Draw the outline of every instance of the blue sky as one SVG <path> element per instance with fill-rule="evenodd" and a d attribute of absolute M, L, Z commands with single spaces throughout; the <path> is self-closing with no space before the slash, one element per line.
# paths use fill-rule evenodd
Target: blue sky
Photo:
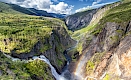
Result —
<path fill-rule="evenodd" d="M 70 5 L 73 5 L 75 7 L 71 10 L 74 12 L 79 9 L 86 8 L 87 8 L 91 6 L 93 7 L 98 5 L 99 3 L 99 5 L 102 4 L 102 5 L 114 2 L 118 1 L 120 0 L 65 0 L 64 2 Z M 96 2 L 96 4 L 92 4 L 95 2 Z"/>
<path fill-rule="evenodd" d="M 55 13 L 66 14 L 70 14 L 84 10 L 90 8 L 98 7 L 103 5 L 106 4 L 107 4 L 118 1 L 120 0 L 0 0 L 0 1 L 10 3 L 19 5 L 23 7 L 31 8 L 35 8 L 40 10 L 44 10 L 51 13 Z"/>

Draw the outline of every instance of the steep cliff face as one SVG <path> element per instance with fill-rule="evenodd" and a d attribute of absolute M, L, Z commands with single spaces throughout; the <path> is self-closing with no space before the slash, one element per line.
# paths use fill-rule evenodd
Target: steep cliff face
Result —
<path fill-rule="evenodd" d="M 121 4 L 121 2 L 117 2 L 117 3 L 110 4 L 100 7 L 96 13 L 94 14 L 90 22 L 90 25 L 98 23 L 100 19 L 102 19 L 105 15 L 107 10 L 108 11 L 110 9 L 111 9 Z"/>
<path fill-rule="evenodd" d="M 73 31 L 76 30 L 80 29 L 87 26 L 88 24 L 89 26 L 90 21 L 91 21 L 94 14 L 96 13 L 97 9 L 92 9 L 94 10 L 83 11 L 85 12 L 79 12 L 69 16 L 65 18 L 65 22 L 68 28 L 69 29 Z"/>
<path fill-rule="evenodd" d="M 81 29 L 88 26 L 89 25 L 95 24 L 94 25 L 99 22 L 99 21 L 104 15 L 106 11 L 115 7 L 119 5 L 120 4 L 122 3 L 119 2 L 111 5 L 106 5 L 97 9 L 94 9 L 81 12 L 76 13 L 72 15 L 70 15 L 65 18 L 65 22 L 68 28 L 69 29 L 73 31 L 80 29 Z"/>
<path fill-rule="evenodd" d="M 14 79 L 16 75 L 18 79 L 15 80 L 17 80 L 21 79 L 21 78 L 25 80 L 29 79 L 30 80 L 32 79 L 37 80 L 54 80 L 54 78 L 51 73 L 50 68 L 47 64 L 42 61 L 38 60 L 35 60 L 31 62 L 27 63 L 21 62 L 23 61 L 14 62 L 4 56 L 3 53 L 4 53 L 13 57 L 21 59 L 31 59 L 32 57 L 41 55 L 41 54 L 47 57 L 48 59 L 58 72 L 61 73 L 62 69 L 66 63 L 66 60 L 63 53 L 64 51 L 65 50 L 69 48 L 75 44 L 75 41 L 69 36 L 67 28 L 65 26 L 64 22 L 58 19 L 49 17 L 35 16 L 25 15 L 27 14 L 16 13 L 12 14 L 11 12 L 7 13 L 3 11 L 3 12 L 0 13 L 0 20 L 1 18 L 0 25 L 0 64 L 0 70 L 1 74 L 3 77 L 0 76 L 0 79 L 5 79 L 5 80 L 12 79 Z M 10 78 L 7 78 L 4 76 L 8 76 Z M 10 73 L 10 75 L 6 75 L 9 73 Z M 12 74 L 12 78 L 11 76 Z"/>
<path fill-rule="evenodd" d="M 58 70 L 58 72 L 61 72 L 62 69 L 66 63 L 66 60 L 63 54 L 64 50 L 65 50 L 73 46 L 74 44 L 75 46 L 76 41 L 75 41 L 72 39 L 71 38 L 65 29 L 66 28 L 56 27 L 54 31 L 53 29 L 53 34 L 52 32 L 51 36 L 48 41 L 49 41 L 49 43 L 52 47 L 52 48 L 41 54 L 45 55 L 48 59 L 49 59 L 53 66 L 55 66 Z"/>
<path fill-rule="evenodd" d="M 0 73 L 3 77 L 0 76 L 0 79 L 8 79 L 15 78 L 16 75 L 18 79 L 18 80 L 22 78 L 25 80 L 27 79 L 40 80 L 55 80 L 51 73 L 50 67 L 44 62 L 39 60 L 31 61 L 33 62 L 26 63 L 19 61 L 14 62 L 4 56 L 3 56 L 3 52 L 4 53 L 13 57 L 21 59 L 31 59 L 32 57 L 41 55 L 41 54 L 46 56 L 51 63 L 55 68 L 57 71 L 57 72 L 61 73 L 62 72 L 62 68 L 65 66 L 66 62 L 65 55 L 64 57 L 63 51 L 67 49 L 74 45 L 76 43 L 69 35 L 67 31 L 64 27 L 60 26 L 57 27 L 53 27 L 51 32 L 49 36 L 44 37 L 40 36 L 39 37 L 38 41 L 34 44 L 32 48 L 30 48 L 30 52 L 27 52 L 25 51 L 21 53 L 17 53 L 18 47 L 19 46 L 23 46 L 20 44 L 18 44 L 17 47 L 16 47 L 11 50 L 10 49 L 10 48 L 6 46 L 8 46 L 13 43 L 14 44 L 16 45 L 17 44 L 14 40 L 14 38 L 8 38 L 8 37 L 1 39 L 1 44 L 3 43 L 5 45 L 0 45 L 1 49 L 0 58 L 0 69 L 1 73 Z M 33 34 L 32 37 L 35 37 Z M 4 50 L 2 47 L 5 47 Z M 31 38 L 32 40 L 33 42 L 33 38 Z M 21 48 L 18 50 L 22 50 Z M 9 53 L 5 53 L 9 51 Z M 31 42 L 30 45 L 32 45 Z M 6 74 L 10 73 L 9 74 L 9 75 Z M 30 47 L 25 47 L 28 48 Z M 5 77 L 8 76 L 7 78 Z M 18 39 L 17 41 L 19 41 Z M 27 41 L 24 43 L 26 43 Z"/>
<path fill-rule="evenodd" d="M 130 46 L 131 48 L 130 41 L 131 43 L 130 39 L 131 35 L 130 32 L 131 28 L 131 24 L 130 22 L 124 26 L 121 26 L 117 24 L 113 25 L 111 25 L 115 23 L 110 23 L 110 24 L 109 26 L 109 22 L 107 26 L 112 27 L 110 28 L 115 28 L 117 29 L 110 32 L 112 32 L 108 38 L 107 35 L 108 37 L 107 33 L 105 39 L 104 43 L 103 50 L 106 51 L 102 58 L 100 63 L 97 66 L 95 70 L 95 72 L 94 70 L 96 76 L 102 76 L 102 73 L 105 78 L 106 75 L 110 76 L 110 79 L 113 79 L 114 77 L 114 80 L 117 78 L 121 79 L 130 80 L 131 78 L 130 73 L 130 69 L 129 71 L 130 67 L 128 66 L 131 66 L 129 62 L 130 62 Z M 110 33 L 109 29 L 106 29 L 108 34 L 109 33 Z M 113 32 L 118 32 L 114 34 Z M 110 41 L 109 39 L 110 37 Z"/>
<path fill-rule="evenodd" d="M 18 80 L 22 79 L 20 80 L 45 80 L 43 79 L 48 80 L 55 80 L 55 79 L 52 75 L 50 68 L 46 63 L 40 60 L 37 60 L 31 61 L 27 63 L 23 61 L 18 60 L 16 61 L 12 61 L 12 59 L 10 59 L 5 56 L 0 52 L 0 79 L 3 80 L 3 79 L 6 80 L 11 80 L 9 79 L 13 80 L 12 79 Z"/>
<path fill-rule="evenodd" d="M 46 56 L 50 61 L 53 66 L 57 68 L 56 69 L 59 71 L 57 72 L 61 72 L 62 69 L 66 63 L 66 60 L 63 54 L 64 50 L 68 49 L 70 47 L 76 43 L 72 38 L 71 40 L 71 38 L 64 27 L 60 26 L 62 27 L 53 27 L 52 34 L 51 32 L 50 37 L 45 38 L 45 41 L 41 40 L 38 41 L 31 50 L 31 52 L 27 53 L 23 53 L 19 54 L 14 51 L 11 51 L 11 56 L 16 57 L 21 59 L 25 59 L 32 58 L 33 56 L 42 54 Z M 45 49 L 46 47 L 46 51 Z"/>
<path fill-rule="evenodd" d="M 113 80 L 120 79 L 130 80 L 131 75 L 130 72 L 130 48 L 131 46 L 130 44 L 131 40 L 130 42 L 131 33 L 130 35 L 131 26 L 130 22 L 126 23 L 125 24 L 124 26 L 117 23 L 107 22 L 102 30 L 97 36 L 93 36 L 91 41 L 87 43 L 86 47 L 85 45 L 85 43 L 83 44 L 85 47 L 84 47 L 82 52 L 81 57 L 77 66 L 76 72 L 77 72 L 81 74 L 85 74 L 84 76 L 89 79 L 90 77 L 100 79 L 104 79 L 108 77 L 109 77 L 109 80 Z M 87 70 L 81 70 L 81 72 L 80 72 L 80 68 L 84 68 Z M 87 65 L 82 65 L 85 64 Z"/>
<path fill-rule="evenodd" d="M 130 13 L 131 8 L 129 8 L 130 4 L 130 2 L 127 2 L 127 3 L 113 4 L 112 5 L 116 5 L 114 7 L 110 8 L 104 12 L 104 16 L 99 20 L 95 28 L 89 32 L 79 41 L 83 43 L 79 43 L 82 44 L 82 48 L 80 56 L 79 62 L 77 65 L 77 67 L 75 73 L 80 74 L 78 75 L 83 74 L 82 78 L 83 77 L 88 80 L 89 79 L 93 79 L 114 80 L 118 80 L 120 79 L 129 80 L 131 79 L 130 66 L 130 50 L 131 44 L 130 46 L 131 40 L 130 41 L 131 33 L 131 21 L 130 23 L 131 18 L 128 18 L 131 16 Z M 111 6 L 111 5 L 106 6 L 108 7 Z M 98 12 L 96 15 L 99 14 Z M 122 9 L 125 8 L 124 10 Z M 85 70 L 86 68 L 86 72 Z"/>

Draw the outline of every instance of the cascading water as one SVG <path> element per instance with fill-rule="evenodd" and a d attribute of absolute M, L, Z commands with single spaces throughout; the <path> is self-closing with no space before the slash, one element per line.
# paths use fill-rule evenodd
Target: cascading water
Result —
<path fill-rule="evenodd" d="M 44 61 L 45 62 L 50 66 L 52 74 L 55 78 L 57 80 L 68 80 L 66 79 L 61 75 L 58 74 L 55 69 L 51 64 L 49 60 L 43 55 L 38 56 L 40 57 L 36 56 L 35 55 L 32 59 L 34 60 L 23 60 L 25 59 L 22 60 L 18 58 L 14 58 L 10 56 L 3 53 L 6 57 L 11 59 L 13 61 L 19 61 L 17 60 L 22 61 L 23 61 L 27 63 L 28 62 L 38 59 Z"/>
<path fill-rule="evenodd" d="M 38 56 L 34 56 L 32 59 L 34 60 L 24 60 L 25 59 L 22 60 L 18 58 L 14 58 L 10 56 L 3 53 L 6 57 L 12 59 L 12 61 L 18 61 L 16 60 L 23 61 L 26 63 L 27 63 L 31 61 L 38 59 L 43 61 L 49 65 L 51 69 L 52 74 L 55 78 L 57 80 L 84 80 L 80 75 L 82 74 L 77 75 L 73 73 L 70 73 L 69 69 L 68 71 L 68 67 L 71 61 L 71 57 L 67 55 L 69 54 L 67 54 L 68 52 L 69 51 L 74 48 L 75 48 L 77 44 L 75 46 L 68 49 L 63 52 L 65 53 L 63 53 L 67 61 L 67 63 L 63 70 L 62 74 L 61 75 L 57 73 L 55 69 L 51 64 L 49 60 L 43 55 Z"/>
<path fill-rule="evenodd" d="M 26 63 L 37 59 L 41 60 L 45 62 L 50 66 L 52 74 L 55 78 L 57 80 L 68 80 L 66 79 L 61 75 L 58 74 L 55 69 L 51 64 L 49 60 L 43 55 L 38 56 L 40 57 L 34 56 L 32 59 L 34 60 L 21 60 L 18 58 L 14 58 L 10 56 L 3 53 L 6 57 L 11 59 L 13 61 L 17 61 L 17 60 L 26 62 Z"/>
<path fill-rule="evenodd" d="M 57 73 L 55 69 L 51 64 L 49 60 L 43 55 L 38 56 L 34 56 L 32 59 L 34 60 L 24 60 L 25 59 L 22 60 L 18 58 L 14 58 L 10 56 L 3 53 L 6 57 L 11 59 L 13 61 L 18 61 L 16 60 L 23 61 L 26 63 L 30 62 L 31 61 L 38 59 L 43 61 L 49 65 L 51 69 L 52 74 L 55 78 L 57 80 L 81 80 L 81 78 L 70 73 L 68 69 L 67 68 L 71 60 L 70 59 L 67 55 L 66 53 L 65 53 L 67 61 L 68 61 L 66 66 L 64 67 L 66 67 L 62 73 L 61 75 Z"/>
<path fill-rule="evenodd" d="M 65 78 L 57 73 L 55 69 L 51 64 L 49 60 L 43 55 L 39 56 L 41 57 L 33 57 L 34 60 L 38 59 L 44 61 L 45 62 L 50 66 L 52 74 L 56 79 L 57 80 L 67 80 Z"/>

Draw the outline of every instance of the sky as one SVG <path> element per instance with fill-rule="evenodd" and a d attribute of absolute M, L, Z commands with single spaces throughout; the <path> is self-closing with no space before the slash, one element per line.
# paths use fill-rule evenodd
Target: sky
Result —
<path fill-rule="evenodd" d="M 50 13 L 54 13 L 65 14 L 71 14 L 85 10 L 91 8 L 96 8 L 106 4 L 109 4 L 113 2 L 120 1 L 118 0 L 0 0 L 0 1 L 8 3 L 16 4 L 21 6 L 24 7 L 29 8 L 33 8 L 41 10 L 44 10 Z"/>

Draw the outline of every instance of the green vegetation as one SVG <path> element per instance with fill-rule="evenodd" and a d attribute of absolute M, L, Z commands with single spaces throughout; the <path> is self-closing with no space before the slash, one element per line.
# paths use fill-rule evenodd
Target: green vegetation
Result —
<path fill-rule="evenodd" d="M 67 33 L 67 31 L 70 35 L 71 33 L 67 28 L 63 21 L 62 21 L 59 19 L 47 17 L 38 16 L 34 16 L 23 14 L 26 13 L 29 14 L 31 13 L 25 8 L 23 8 L 16 5 L 10 4 L 8 4 L 0 2 L 0 44 L 0 48 L 1 52 L 7 53 L 10 54 L 10 53 L 14 53 L 21 54 L 30 53 L 33 48 L 33 51 L 36 46 L 38 48 L 34 50 L 38 53 L 43 53 L 47 50 L 51 49 L 52 48 L 52 44 L 55 44 L 55 50 L 57 54 L 55 55 L 57 56 L 52 59 L 59 59 L 55 61 L 57 63 L 53 63 L 54 66 L 60 69 L 64 64 L 65 59 L 66 60 L 63 54 L 61 53 L 64 51 L 63 49 L 70 45 L 65 46 L 60 42 L 60 38 L 57 36 L 59 35 L 63 37 L 66 37 Z M 50 69 L 47 64 L 42 61 L 38 60 L 37 60 L 27 63 L 19 61 L 12 62 L 12 61 L 4 56 L 3 58 L 3 55 L 0 59 L 0 71 L 4 72 L 3 73 L 1 77 L 0 75 L 0 80 L 30 80 L 34 79 L 47 80 L 54 80 L 50 71 Z M 52 42 L 52 37 L 54 37 L 53 41 Z M 7 72 L 10 71 L 10 74 Z M 2 54 L 0 52 L 0 54 L 1 56 Z M 21 13 L 23 11 L 24 13 Z M 36 55 L 38 54 L 33 54 Z M 2 62 L 2 66 L 1 64 Z"/>
<path fill-rule="evenodd" d="M 16 54 L 28 53 L 38 45 L 38 51 L 35 52 L 39 53 L 43 53 L 47 50 L 51 49 L 52 48 L 52 44 L 55 44 L 55 50 L 57 54 L 55 55 L 57 56 L 52 59 L 58 59 L 52 64 L 56 66 L 54 67 L 60 68 L 64 65 L 64 61 L 66 60 L 63 54 L 61 53 L 64 51 L 63 49 L 71 45 L 63 46 L 64 45 L 60 42 L 60 38 L 57 36 L 59 35 L 63 37 L 67 37 L 64 35 L 67 35 L 66 31 L 70 34 L 73 32 L 69 31 L 64 23 L 64 22 L 59 19 L 47 17 L 37 16 L 25 15 L 27 14 L 25 13 L 30 14 L 29 10 L 28 10 L 25 8 L 20 7 L 16 5 L 0 2 L 0 48 L 1 52 L 10 54 L 11 53 L 18 53 Z M 20 61 L 14 61 L 14 62 L 2 55 L 4 54 L 0 53 L 0 74 L 1 72 L 2 70 L 2 76 L 0 75 L 0 80 L 34 80 L 38 79 L 43 80 L 54 80 L 54 78 L 52 76 L 49 66 L 45 63 L 43 61 L 37 60 L 27 63 Z M 54 38 L 52 42 L 49 40 L 52 39 L 52 32 Z M 54 33 L 58 30 L 58 32 Z M 38 54 L 33 54 L 36 55 Z"/>
<path fill-rule="evenodd" d="M 116 42 L 117 41 L 119 41 L 119 36 L 117 35 L 109 37 L 111 38 L 112 44 Z"/>
<path fill-rule="evenodd" d="M 110 80 L 110 77 L 107 73 L 106 76 L 102 79 L 105 80 Z"/>
<path fill-rule="evenodd" d="M 117 6 L 106 11 L 99 17 L 99 16 L 86 27 L 82 29 L 76 31 L 72 34 L 72 38 L 74 38 L 74 39 L 79 41 L 78 45 L 79 43 L 79 46 L 77 47 L 80 54 L 83 49 L 83 45 L 84 41 L 82 40 L 83 41 L 79 40 L 82 39 L 82 38 L 87 36 L 85 35 L 90 35 L 97 36 L 103 29 L 106 25 L 107 22 L 113 22 L 117 23 L 122 26 L 126 26 L 124 24 L 125 22 L 129 22 L 131 19 L 131 2 L 127 1 L 129 0 L 123 0 L 125 1 L 121 4 Z M 119 36 L 115 36 L 111 38 L 114 42 L 118 40 L 119 38 Z M 116 3 L 111 4 L 104 7 L 104 8 L 108 8 L 106 7 L 110 8 L 112 5 L 117 5 L 117 1 Z M 119 31 L 115 31 L 119 34 L 121 34 L 124 32 L 117 30 Z M 98 11 L 98 12 L 102 10 L 102 9 Z"/>
<path fill-rule="evenodd" d="M 14 14 L 2 12 L 1 14 L 0 12 L 0 48 L 2 52 L 7 53 L 11 53 L 11 51 L 12 51 L 18 54 L 27 53 L 29 53 L 36 44 L 40 42 L 41 44 L 39 50 L 39 52 L 44 52 L 52 47 L 49 42 L 47 42 L 53 30 L 57 27 L 61 27 L 63 26 L 63 22 L 61 20 L 53 18 L 49 18 L 36 16 L 31 16 L 23 14 L 24 15 L 18 14 Z M 32 80 L 33 78 L 45 80 L 53 80 L 52 75 L 50 71 L 50 69 L 47 64 L 42 61 L 38 60 L 27 63 L 19 61 L 12 62 L 12 61 L 4 56 L 2 55 L 4 54 L 0 53 L 0 71 L 2 71 L 2 76 L 0 76 L 0 79 L 5 80 L 14 80 L 12 79 L 19 80 Z M 61 60 L 58 60 L 58 65 L 60 66 L 63 64 Z"/>
<path fill-rule="evenodd" d="M 125 3 L 130 2 L 131 2 L 130 0 L 119 0 Z"/>
<path fill-rule="evenodd" d="M 11 6 L 2 2 L 0 2 L 0 8 L 1 12 L 0 13 L 2 12 L 7 13 L 9 12 L 13 14 L 16 13 L 20 13 L 16 11 L 11 8 Z"/>
<path fill-rule="evenodd" d="M 0 43 L 1 47 L 0 45 L 1 51 L 2 51 L 6 53 L 10 53 L 12 50 L 19 54 L 21 53 L 25 53 L 30 52 L 30 51 L 33 47 L 39 40 L 43 40 L 44 42 L 44 38 L 48 38 L 52 30 L 52 28 L 48 27 L 44 27 L 48 25 L 44 24 L 44 23 L 48 22 L 44 20 L 40 20 L 39 17 L 24 16 L 19 15 L 15 16 L 17 15 L 14 16 L 10 14 L 8 15 L 9 14 L 5 14 L 7 15 L 1 14 L 1 18 L 0 25 L 3 25 L 1 26 L 0 27 Z M 4 18 L 4 20 L 1 19 Z"/>
<path fill-rule="evenodd" d="M 101 19 L 103 20 L 99 21 L 103 23 L 102 24 L 106 23 L 107 22 L 114 22 L 118 23 L 125 22 L 129 21 L 131 18 L 131 2 L 127 2 L 129 3 L 124 3 L 107 11 L 105 17 Z"/>
<path fill-rule="evenodd" d="M 58 67 L 61 67 L 63 65 L 63 61 L 62 61 L 59 59 L 57 59 Z"/>
<path fill-rule="evenodd" d="M 91 32 L 97 25 L 97 24 L 93 25 L 90 25 L 86 27 L 76 31 L 72 34 L 72 38 L 77 39 L 75 40 L 80 40 L 81 37 L 87 33 Z"/>
<path fill-rule="evenodd" d="M 126 21 L 127 22 L 130 21 L 131 17 L 131 2 L 125 2 L 115 7 L 110 9 L 105 12 L 103 17 L 101 17 L 103 18 L 99 20 L 99 24 L 96 26 L 94 30 L 92 30 L 92 34 L 96 35 L 97 36 L 102 30 L 106 25 L 104 25 L 108 22 L 114 22 L 120 24 L 122 26 L 126 26 L 124 25 Z M 119 33 L 124 33 L 121 31 L 116 31 Z M 108 7 L 112 5 L 111 3 L 110 5 L 106 6 Z"/>
<path fill-rule="evenodd" d="M 42 61 L 38 60 L 33 61 L 28 63 L 26 63 L 23 61 L 14 61 L 14 62 L 11 60 L 7 58 L 1 53 L 0 54 L 0 71 L 2 71 L 2 75 L 0 76 L 0 80 L 33 80 L 33 77 L 38 78 L 40 78 L 44 80 L 53 80 L 50 70 L 47 64 Z"/>
<path fill-rule="evenodd" d="M 79 43 L 77 46 L 77 51 L 80 53 L 78 54 L 82 54 L 83 46 L 83 45 Z"/>
<path fill-rule="evenodd" d="M 93 71 L 95 67 L 95 64 L 91 61 L 90 60 L 87 62 L 86 71 L 87 69 L 87 74 L 91 74 Z"/>
<path fill-rule="evenodd" d="M 58 19 L 51 18 L 47 18 L 35 16 L 24 15 L 16 14 L 17 15 L 10 14 L 0 13 L 0 45 L 1 51 L 7 53 L 11 53 L 11 51 L 15 51 L 14 52 L 19 54 L 22 53 L 26 53 L 30 52 L 33 47 L 38 41 L 42 41 L 44 43 L 46 38 L 49 38 L 51 33 L 52 33 L 53 27 L 54 26 L 60 26 L 64 23 Z M 44 44 L 40 51 L 42 52 L 46 51 L 46 50 L 51 48 L 52 47 L 48 44 Z"/>
<path fill-rule="evenodd" d="M 18 80 L 22 80 L 31 79 L 30 75 L 28 74 L 25 67 L 25 63 L 20 61 L 16 61 L 14 62 L 7 58 L 1 53 L 0 54 L 0 71 L 2 71 L 2 76 L 0 76 L 0 79 L 3 80 L 14 80 L 12 79 Z"/>
<path fill-rule="evenodd" d="M 102 31 L 100 30 L 103 29 L 104 26 L 103 25 L 107 22 L 115 22 L 119 23 L 129 21 L 131 18 L 131 2 L 127 2 L 129 3 L 124 3 L 118 6 L 108 10 L 104 13 L 103 12 L 104 16 L 102 19 L 98 17 L 98 18 L 91 23 L 91 24 L 84 28 L 76 31 L 73 33 L 72 37 L 78 40 L 79 40 L 80 36 L 84 34 L 84 33 L 88 33 L 93 31 L 93 34 L 97 34 Z M 106 7 L 113 5 L 111 4 L 107 6 Z M 100 22 L 100 23 L 98 26 L 98 22 Z M 96 29 L 95 30 L 96 27 L 100 27 Z M 129 0 L 125 0 L 123 1 L 127 1 Z"/>
<path fill-rule="evenodd" d="M 47 43 L 47 44 L 44 45 L 44 43 L 40 49 L 40 52 L 44 52 L 49 49 L 52 48 L 50 44 Z"/>
<path fill-rule="evenodd" d="M 48 72 L 50 72 L 48 68 L 48 65 L 42 61 L 40 60 L 36 60 L 31 62 L 30 62 L 27 64 L 26 65 L 27 70 L 33 77 L 34 75 L 38 76 L 44 80 L 48 80 L 46 79 L 50 80 L 53 80 L 51 76 L 51 73 Z"/>
<path fill-rule="evenodd" d="M 46 45 L 45 40 L 49 38 L 51 34 L 53 29 L 55 29 L 55 27 L 63 27 L 68 31 L 66 26 L 65 26 L 64 22 L 59 19 L 45 17 L 39 16 L 35 16 L 25 15 L 28 14 L 36 14 L 25 8 L 12 4 L 11 4 L 0 2 L 0 35 L 0 47 L 1 51 L 7 53 L 11 53 L 12 51 L 19 54 L 23 53 L 27 53 L 31 51 L 35 44 L 39 42 L 40 40 L 43 44 L 43 45 L 40 50 L 40 52 L 43 52 L 51 48 L 50 44 L 48 42 Z"/>
<path fill-rule="evenodd" d="M 91 75 L 93 72 L 96 66 L 100 63 L 101 59 L 105 53 L 106 52 L 101 52 L 103 53 L 94 53 L 94 54 L 91 59 L 90 57 L 90 61 L 89 59 L 86 66 L 86 70 L 87 74 Z"/>

